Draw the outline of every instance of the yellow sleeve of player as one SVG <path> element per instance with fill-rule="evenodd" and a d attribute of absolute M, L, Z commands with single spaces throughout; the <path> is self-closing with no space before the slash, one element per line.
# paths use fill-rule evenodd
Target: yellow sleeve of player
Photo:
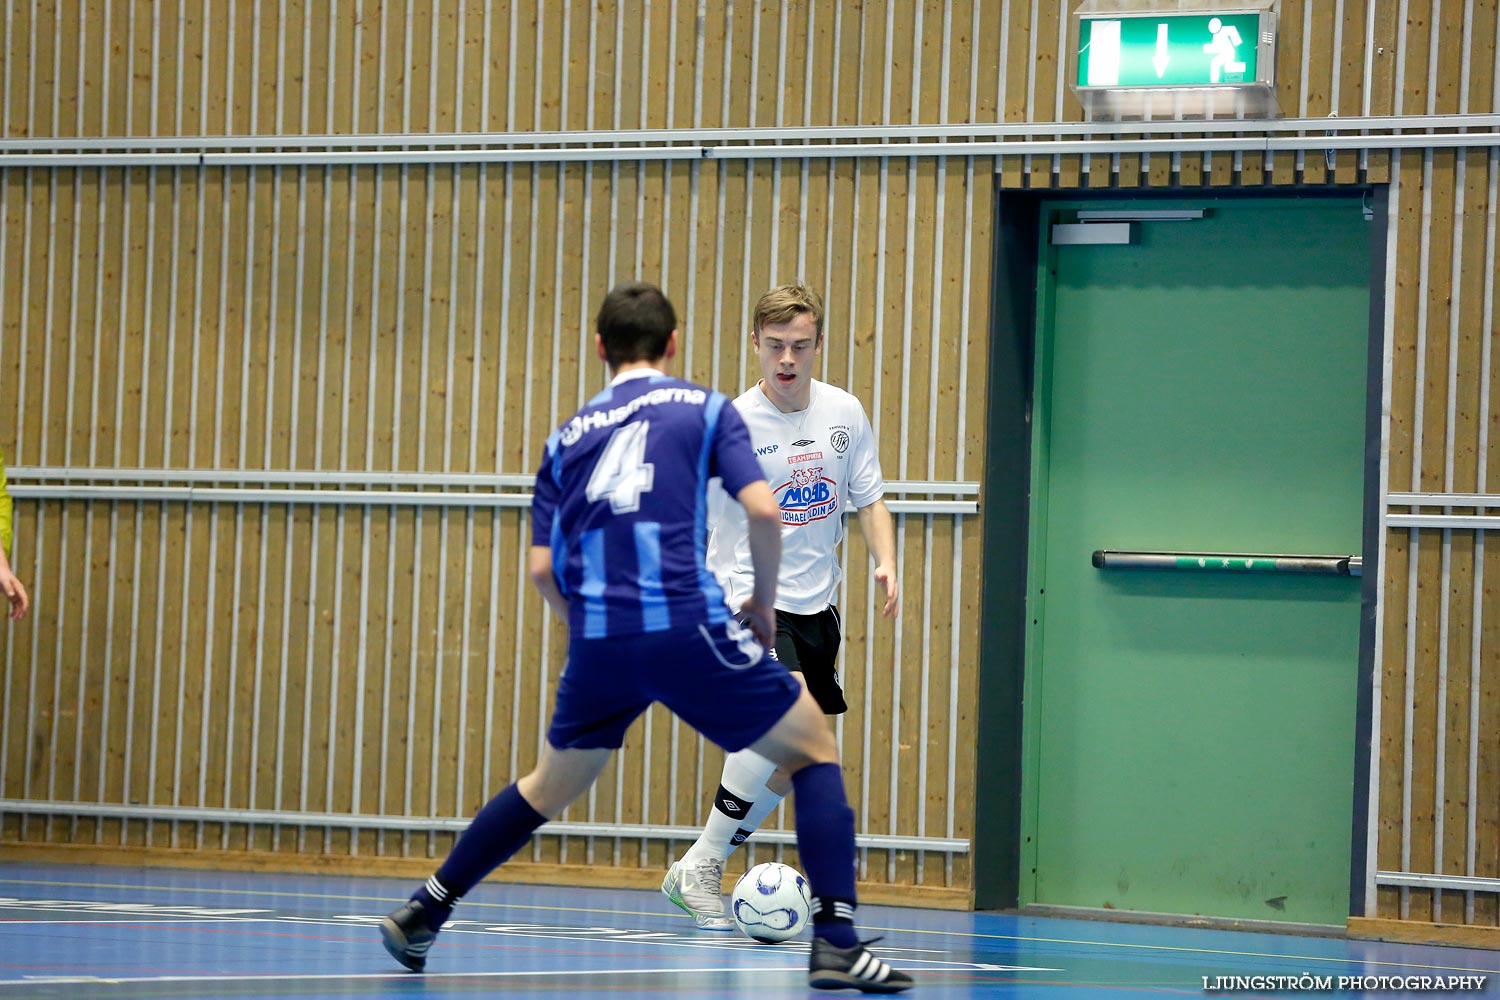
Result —
<path fill-rule="evenodd" d="M 4 454 L 0 451 L 0 550 L 9 553 L 12 539 L 12 518 L 13 502 L 6 487 Z"/>

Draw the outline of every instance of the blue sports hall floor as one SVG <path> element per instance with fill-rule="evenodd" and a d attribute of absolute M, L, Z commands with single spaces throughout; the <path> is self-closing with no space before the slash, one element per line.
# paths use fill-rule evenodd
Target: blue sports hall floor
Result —
<path fill-rule="evenodd" d="M 405 972 L 384 953 L 374 925 L 415 883 L 381 878 L 234 873 L 11 863 L 0 865 L 0 999 L 49 998 L 447 997 L 577 997 L 762 998 L 859 995 L 810 991 L 805 985 L 806 942 L 762 946 L 738 935 L 700 933 L 654 891 L 596 890 L 487 884 L 474 891 L 439 938 L 423 976 Z M 873 906 L 860 909 L 862 932 L 884 936 L 876 952 L 917 977 L 912 995 L 926 998 L 1204 996 L 1203 977 L 1235 976 L 1400 977 L 1486 975 L 1483 994 L 1500 994 L 1500 952 L 1351 941 L 1345 939 Z M 1251 989 L 1235 996 L 1283 995 L 1279 991 Z"/>

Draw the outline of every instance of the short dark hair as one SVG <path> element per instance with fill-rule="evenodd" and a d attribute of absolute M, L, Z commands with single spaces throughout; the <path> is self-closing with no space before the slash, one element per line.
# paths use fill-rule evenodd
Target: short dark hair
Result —
<path fill-rule="evenodd" d="M 606 296 L 598 313 L 596 327 L 602 339 L 607 362 L 612 368 L 635 361 L 656 361 L 665 354 L 668 341 L 677 324 L 674 308 L 660 289 L 650 283 L 639 281 L 628 281 L 616 285 Z"/>

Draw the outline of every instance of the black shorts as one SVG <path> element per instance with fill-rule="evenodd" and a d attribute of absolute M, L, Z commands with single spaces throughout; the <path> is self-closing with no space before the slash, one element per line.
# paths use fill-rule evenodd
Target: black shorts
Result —
<path fill-rule="evenodd" d="M 824 713 L 830 715 L 844 714 L 848 709 L 841 687 L 837 666 L 837 657 L 841 641 L 841 622 L 836 606 L 831 606 L 818 613 L 807 615 L 776 610 L 776 644 L 770 653 L 789 670 L 801 673 L 808 689 Z"/>

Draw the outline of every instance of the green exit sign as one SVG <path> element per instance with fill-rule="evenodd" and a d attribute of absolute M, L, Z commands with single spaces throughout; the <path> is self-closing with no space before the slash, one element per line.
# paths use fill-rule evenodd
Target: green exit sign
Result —
<path fill-rule="evenodd" d="M 1078 73 L 1076 86 L 1081 90 L 1132 90 L 1136 89 L 1271 86 L 1274 82 L 1275 15 L 1267 11 L 1181 14 L 1080 14 Z"/>

